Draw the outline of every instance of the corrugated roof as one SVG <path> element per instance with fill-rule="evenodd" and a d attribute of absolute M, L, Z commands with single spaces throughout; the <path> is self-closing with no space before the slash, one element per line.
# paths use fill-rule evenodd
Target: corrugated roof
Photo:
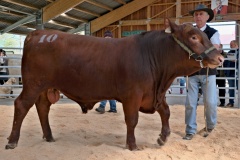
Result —
<path fill-rule="evenodd" d="M 38 12 L 45 8 L 45 9 L 49 7 L 53 4 L 62 1 L 63 4 L 72 3 L 72 2 L 65 0 L 23 0 L 19 1 L 15 0 L 11 1 L 7 0 L 0 0 L 0 33 L 2 34 L 7 32 L 12 33 L 22 34 L 26 34 L 32 31 L 32 28 L 35 28 L 36 24 L 35 17 L 31 17 L 31 15 L 37 16 Z M 134 0 L 89 0 L 79 1 L 83 3 L 77 3 L 77 0 L 76 0 L 76 5 L 65 12 L 65 14 L 61 14 L 57 15 L 47 22 L 43 23 L 45 29 L 53 29 L 62 31 L 66 32 L 71 29 L 77 28 L 79 25 L 90 22 L 95 19 L 100 17 L 116 9 L 125 5 Z M 64 6 L 59 5 L 59 9 Z"/>

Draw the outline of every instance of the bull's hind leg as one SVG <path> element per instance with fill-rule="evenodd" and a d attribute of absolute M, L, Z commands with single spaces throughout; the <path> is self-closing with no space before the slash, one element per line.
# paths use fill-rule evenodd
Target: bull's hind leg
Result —
<path fill-rule="evenodd" d="M 167 138 L 170 134 L 170 130 L 169 123 L 170 112 L 169 107 L 164 98 L 162 105 L 161 103 L 161 107 L 157 110 L 160 115 L 162 123 L 162 127 L 161 134 L 158 136 L 160 136 L 157 141 L 159 145 L 164 145 L 167 140 Z"/>
<path fill-rule="evenodd" d="M 14 116 L 12 130 L 10 136 L 7 138 L 9 139 L 8 144 L 4 147 L 7 149 L 14 149 L 17 145 L 20 135 L 20 131 L 23 120 L 31 107 L 32 107 L 36 99 L 37 95 L 30 94 L 26 94 L 26 92 L 22 91 L 20 95 L 18 96 L 14 102 L 14 107 L 15 105 L 14 112 Z"/>
<path fill-rule="evenodd" d="M 42 92 L 35 104 L 37 109 L 38 114 L 42 128 L 43 132 L 43 137 L 44 139 L 45 137 L 46 141 L 50 142 L 54 142 L 54 138 L 53 138 L 51 129 L 49 123 L 49 119 L 48 117 L 51 104 L 51 103 L 48 99 L 47 95 L 47 91 L 43 91 L 45 92 Z"/>

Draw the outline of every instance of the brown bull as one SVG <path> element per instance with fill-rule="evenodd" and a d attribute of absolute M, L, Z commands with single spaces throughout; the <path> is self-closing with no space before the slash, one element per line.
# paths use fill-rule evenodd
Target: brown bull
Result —
<path fill-rule="evenodd" d="M 15 101 L 15 110 L 12 131 L 5 149 L 12 149 L 16 147 L 19 139 L 21 125 L 24 118 L 31 107 L 35 104 L 38 112 L 44 136 L 48 142 L 54 141 L 49 123 L 48 116 L 51 104 L 58 100 L 60 91 L 69 98 L 76 102 L 81 106 L 84 113 L 93 108 L 96 103 L 102 100 L 109 99 L 115 99 L 122 103 L 125 116 L 125 120 L 127 128 L 127 134 L 126 145 L 131 150 L 137 149 L 134 130 L 138 122 L 139 111 L 146 113 L 154 113 L 156 110 L 160 115 L 162 123 L 162 128 L 158 143 L 163 146 L 170 133 L 169 122 L 170 113 L 169 108 L 165 100 L 165 94 L 174 79 L 179 76 L 188 75 L 198 70 L 202 67 L 209 67 L 213 68 L 219 66 L 224 59 L 212 45 L 205 34 L 199 30 L 188 24 L 178 25 L 166 20 L 170 26 L 167 33 L 163 30 L 146 32 L 139 35 L 118 39 L 110 39 L 98 38 L 90 36 L 82 36 L 69 34 L 56 31 L 50 31 L 40 30 L 30 33 L 25 40 L 22 62 L 22 70 L 23 90 L 19 96 Z"/>

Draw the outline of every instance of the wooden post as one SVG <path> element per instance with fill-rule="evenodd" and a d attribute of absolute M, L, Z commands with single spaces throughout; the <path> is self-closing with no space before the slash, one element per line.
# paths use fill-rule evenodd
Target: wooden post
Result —
<path fill-rule="evenodd" d="M 177 0 L 176 3 L 176 19 L 175 23 L 178 24 L 180 23 L 179 20 L 181 17 L 181 0 Z"/>
<path fill-rule="evenodd" d="M 147 25 L 147 31 L 150 31 L 151 29 L 150 23 L 151 19 L 150 20 L 151 16 L 151 7 L 150 4 L 147 8 L 147 23 L 146 21 Z"/>
<path fill-rule="evenodd" d="M 118 30 L 118 38 L 122 38 L 121 35 L 122 31 L 121 27 L 122 27 L 121 25 L 121 21 L 119 21 Z"/>

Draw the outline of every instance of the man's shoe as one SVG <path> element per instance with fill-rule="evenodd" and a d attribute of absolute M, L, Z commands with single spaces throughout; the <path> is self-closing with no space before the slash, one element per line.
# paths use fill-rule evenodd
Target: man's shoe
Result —
<path fill-rule="evenodd" d="M 99 107 L 95 109 L 96 111 L 102 114 L 105 113 L 105 108 L 103 108 Z"/>
<path fill-rule="evenodd" d="M 108 111 L 107 112 L 113 113 L 117 113 L 117 110 L 111 110 L 111 109 Z"/>
<path fill-rule="evenodd" d="M 228 107 L 233 107 L 235 106 L 231 103 L 229 103 L 225 106 Z"/>
<path fill-rule="evenodd" d="M 113 113 L 117 113 L 117 110 L 111 110 L 111 109 L 108 111 L 107 112 Z"/>
<path fill-rule="evenodd" d="M 218 106 L 220 107 L 224 107 L 226 105 L 222 103 Z"/>
<path fill-rule="evenodd" d="M 211 133 L 213 130 L 214 129 L 211 129 L 207 128 L 207 132 Z"/>
<path fill-rule="evenodd" d="M 169 94 L 171 94 L 172 93 L 172 89 L 168 89 Z"/>
<path fill-rule="evenodd" d="M 183 90 L 181 88 L 180 90 L 180 94 L 183 94 Z"/>
<path fill-rule="evenodd" d="M 186 140 L 191 140 L 193 138 L 194 134 L 187 134 L 182 138 Z"/>

